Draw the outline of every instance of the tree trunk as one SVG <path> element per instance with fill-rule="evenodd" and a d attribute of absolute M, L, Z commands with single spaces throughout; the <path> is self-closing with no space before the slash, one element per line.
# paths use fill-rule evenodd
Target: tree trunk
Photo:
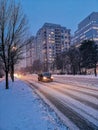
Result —
<path fill-rule="evenodd" d="M 87 75 L 87 69 L 85 67 L 85 75 Z"/>
<path fill-rule="evenodd" d="M 73 66 L 73 73 L 75 76 L 76 73 L 75 66 Z"/>
<path fill-rule="evenodd" d="M 12 82 L 14 82 L 14 63 L 12 66 Z"/>
<path fill-rule="evenodd" d="M 94 71 L 95 76 L 97 76 L 96 66 L 95 64 Z"/>
<path fill-rule="evenodd" d="M 72 65 L 72 74 L 75 75 L 76 74 L 75 71 L 75 67 L 76 66 Z"/>
<path fill-rule="evenodd" d="M 78 69 L 80 76 L 81 74 L 81 67 L 79 62 L 78 65 L 79 71 Z"/>
<path fill-rule="evenodd" d="M 8 71 L 4 72 L 6 73 L 6 89 L 9 89 L 8 77 Z"/>

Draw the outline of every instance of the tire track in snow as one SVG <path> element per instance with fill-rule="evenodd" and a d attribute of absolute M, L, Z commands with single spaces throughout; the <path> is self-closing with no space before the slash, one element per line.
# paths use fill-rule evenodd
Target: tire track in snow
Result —
<path fill-rule="evenodd" d="M 67 83 L 69 84 L 65 83 L 55 82 L 52 84 L 56 85 L 59 84 L 57 85 L 62 85 L 60 84 L 65 85 L 63 86 L 65 89 L 65 86 L 70 90 L 80 92 L 84 94 L 89 95 L 96 98 L 97 100 L 98 98 L 98 88 L 94 89 L 87 87 L 80 86 L 76 84 L 77 85 L 71 84 Z M 71 88 L 68 86 L 73 86 Z M 89 92 L 88 93 L 88 91 L 89 91 Z"/>
<path fill-rule="evenodd" d="M 56 108 L 59 109 L 60 112 L 62 113 L 76 125 L 79 129 L 80 130 L 97 130 L 97 126 L 92 123 L 86 119 L 78 113 L 75 111 L 70 107 L 66 105 L 62 102 L 61 101 L 59 98 L 55 97 L 52 95 L 46 92 L 41 91 L 41 93 L 43 93 L 48 100 L 52 102 L 53 106 L 54 104 Z"/>
<path fill-rule="evenodd" d="M 44 96 L 57 107 L 58 110 L 59 108 L 59 112 L 60 111 L 68 118 L 73 122 L 74 122 L 74 124 L 81 130 L 85 130 L 83 129 L 88 130 L 97 130 L 97 126 L 92 123 L 86 119 L 78 113 L 72 109 L 72 108 L 68 106 L 61 102 L 63 101 L 59 100 L 60 99 L 56 97 L 45 91 L 43 91 L 43 90 L 38 88 L 41 93 L 43 93 Z M 33 84 L 35 83 L 31 84 L 37 88 L 37 87 L 38 86 Z M 46 85 L 45 83 L 44 85 Z"/>
<path fill-rule="evenodd" d="M 68 88 L 67 90 L 65 86 L 65 89 L 64 86 L 62 90 L 62 86 L 59 87 L 56 83 L 56 86 L 52 86 L 51 84 L 51 88 L 53 88 L 53 89 L 58 91 L 73 98 L 74 99 L 79 101 L 85 104 L 86 105 L 87 105 L 97 110 L 98 110 L 98 103 L 93 103 L 93 102 L 87 100 L 89 99 L 85 99 L 85 101 L 79 94 L 81 94 L 81 91 L 78 91 L 78 97 L 76 94 L 73 93 L 77 91 L 76 90 L 70 89 Z M 88 93 L 85 95 L 90 95 Z M 96 101 L 98 102 L 98 100 Z M 50 86 L 50 85 L 49 84 L 49 86 Z M 94 96 L 93 95 L 93 97 L 94 97 Z M 88 96 L 88 98 L 89 98 L 89 97 Z"/>

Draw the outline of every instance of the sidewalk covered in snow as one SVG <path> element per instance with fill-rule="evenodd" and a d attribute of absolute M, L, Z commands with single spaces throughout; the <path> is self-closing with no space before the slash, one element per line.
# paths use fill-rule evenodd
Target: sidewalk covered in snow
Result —
<path fill-rule="evenodd" d="M 5 89 L 5 81 L 1 81 L 0 84 L 0 130 L 50 130 L 67 130 L 66 126 L 64 126 L 64 125 L 56 115 L 54 111 L 46 104 L 45 104 L 35 92 L 24 83 L 18 79 L 17 78 L 13 84 L 10 80 L 10 85 L 8 90 Z"/>

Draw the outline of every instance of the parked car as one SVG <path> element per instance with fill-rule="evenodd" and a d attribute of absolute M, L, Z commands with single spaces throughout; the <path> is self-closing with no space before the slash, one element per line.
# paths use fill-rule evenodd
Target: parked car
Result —
<path fill-rule="evenodd" d="M 52 77 L 51 73 L 47 72 L 43 72 L 43 73 L 38 74 L 38 81 L 45 81 L 43 82 L 53 81 L 53 75 Z"/>

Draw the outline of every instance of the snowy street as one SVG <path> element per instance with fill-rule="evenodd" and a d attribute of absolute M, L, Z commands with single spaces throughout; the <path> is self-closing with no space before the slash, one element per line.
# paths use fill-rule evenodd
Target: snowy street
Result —
<path fill-rule="evenodd" d="M 70 130 L 98 130 L 98 77 L 86 77 L 72 76 L 54 75 L 54 81 L 52 82 L 47 83 L 39 82 L 37 80 L 37 76 L 35 75 L 27 75 L 29 76 L 24 76 L 20 79 L 26 81 L 24 82 L 17 79 L 16 78 L 15 83 L 10 82 L 10 86 L 9 90 L 5 90 L 4 85 L 4 81 L 0 82 L 0 130 L 40 130 L 67 130 L 67 126 Z M 42 101 L 44 100 L 45 102 Z"/>
<path fill-rule="evenodd" d="M 0 0 L 0 130 L 98 130 L 98 0 Z"/>
<path fill-rule="evenodd" d="M 44 99 L 46 98 L 53 104 L 51 105 L 58 114 L 60 117 L 71 130 L 78 129 L 82 129 L 80 130 L 87 129 L 93 130 L 98 129 L 98 90 L 98 79 L 94 77 L 74 77 L 66 76 L 68 77 L 58 76 L 53 76 L 55 77 L 54 82 L 49 83 L 45 83 L 34 81 L 32 83 L 32 81 L 34 77 L 31 77 L 30 81 L 29 79 L 29 82 L 34 89 L 34 87 L 38 90 L 37 91 L 41 93 L 45 96 Z M 55 108 L 56 106 L 56 110 Z"/>

